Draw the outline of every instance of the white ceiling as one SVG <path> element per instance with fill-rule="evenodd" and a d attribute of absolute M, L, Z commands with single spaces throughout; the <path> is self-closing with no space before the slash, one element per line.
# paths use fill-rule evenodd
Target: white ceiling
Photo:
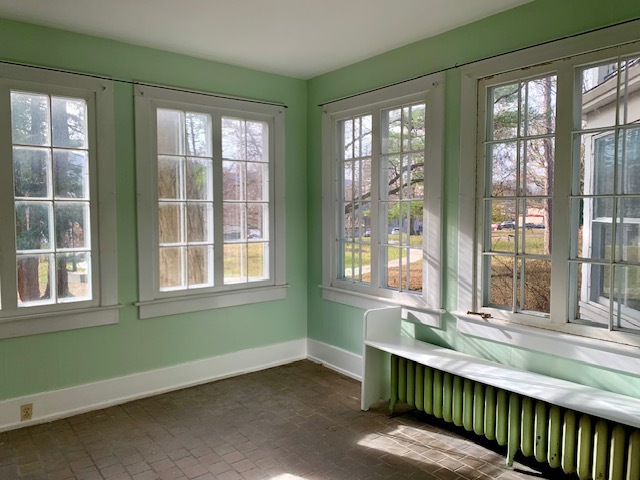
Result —
<path fill-rule="evenodd" d="M 0 0 L 0 17 L 25 21 L 108 38 L 182 54 L 251 68 L 306 79 L 477 20 L 532 0 Z"/>

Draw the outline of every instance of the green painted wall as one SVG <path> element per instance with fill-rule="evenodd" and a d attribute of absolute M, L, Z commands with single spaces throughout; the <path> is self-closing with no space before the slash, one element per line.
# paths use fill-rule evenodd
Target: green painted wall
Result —
<path fill-rule="evenodd" d="M 120 324 L 55 333 L 0 340 L 0 400 L 115 377 L 249 348 L 306 337 L 306 257 L 306 185 L 298 180 L 306 177 L 306 81 L 273 75 L 97 38 L 0 19 L 0 60 L 11 61 L 109 76 L 116 79 L 141 81 L 283 103 L 289 106 L 286 115 L 287 279 L 290 284 L 286 300 L 145 320 L 137 320 L 137 263 L 135 202 L 134 113 L 133 88 L 129 83 L 115 82 L 115 129 L 119 287 L 119 300 L 122 305 Z"/>
<path fill-rule="evenodd" d="M 437 36 L 432 37 L 312 79 L 308 85 L 308 270 L 308 337 L 357 353 L 362 351 L 362 310 L 324 301 L 320 289 L 322 269 L 321 178 L 321 103 L 447 68 L 446 91 L 444 194 L 444 278 L 445 309 L 452 310 L 456 307 L 459 151 L 460 140 L 460 69 L 455 67 L 465 63 L 627 20 L 640 18 L 640 3 L 635 0 L 617 0 L 604 6 L 600 0 L 536 0 L 528 4 Z M 416 330 L 419 338 L 515 366 L 640 397 L 640 377 L 610 372 L 578 362 L 463 336 L 456 332 L 455 319 L 446 314 L 442 331 L 421 326 Z"/>

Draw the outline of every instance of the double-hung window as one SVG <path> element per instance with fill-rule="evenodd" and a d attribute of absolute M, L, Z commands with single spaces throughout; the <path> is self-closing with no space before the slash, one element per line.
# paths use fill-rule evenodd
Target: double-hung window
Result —
<path fill-rule="evenodd" d="M 605 49 L 607 38 L 603 33 L 588 35 L 582 47 L 593 52 L 580 55 L 579 44 L 571 42 L 533 50 L 527 58 L 514 54 L 472 66 L 465 71 L 466 85 L 463 118 L 473 111 L 472 98 L 477 98 L 477 145 L 475 153 L 463 145 L 463 170 L 476 171 L 475 208 L 467 192 L 474 189 L 471 179 L 461 176 L 460 276 L 459 301 L 462 309 L 483 314 L 488 319 L 526 325 L 625 344 L 640 345 L 640 158 L 640 42 L 624 40 L 635 35 L 630 27 L 616 31 L 612 38 L 620 37 L 620 46 Z M 556 60 L 546 57 L 564 51 L 569 55 Z M 481 331 L 466 325 L 462 317 L 462 330 Z M 540 62 L 538 66 L 528 64 L 534 57 Z M 473 128 L 469 120 L 467 132 Z"/>
<path fill-rule="evenodd" d="M 140 276 L 140 314 L 142 318 L 284 298 L 284 196 L 283 147 L 284 107 L 275 106 L 160 88 L 161 87 L 137 87 L 136 110 Z"/>
<path fill-rule="evenodd" d="M 442 161 L 443 75 L 431 76 L 325 105 L 323 132 L 324 140 L 324 248 L 325 266 L 323 291 L 326 299 L 368 308 L 373 304 L 399 304 L 431 316 L 438 321 L 441 304 L 440 284 L 441 167 Z"/>
<path fill-rule="evenodd" d="M 0 338 L 113 323 L 117 322 L 117 281 L 115 267 L 115 238 L 112 86 L 110 82 L 74 75 L 40 71 L 24 67 L 2 66 L 0 70 L 0 123 L 5 126 L 0 133 L 0 150 L 5 161 L 0 162 L 0 286 Z"/>

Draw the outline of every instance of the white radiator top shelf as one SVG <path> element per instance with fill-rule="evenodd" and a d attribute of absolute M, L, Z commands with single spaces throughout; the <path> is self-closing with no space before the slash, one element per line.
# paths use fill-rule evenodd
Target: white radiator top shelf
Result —
<path fill-rule="evenodd" d="M 424 365 L 479 382 L 563 407 L 635 427 L 640 428 L 640 399 L 619 394 L 551 377 L 506 366 L 481 358 L 426 343 L 413 338 L 400 336 L 400 320 L 398 316 L 397 330 L 387 323 L 375 325 L 375 320 L 365 327 L 365 345 L 386 352 L 417 362 Z"/>

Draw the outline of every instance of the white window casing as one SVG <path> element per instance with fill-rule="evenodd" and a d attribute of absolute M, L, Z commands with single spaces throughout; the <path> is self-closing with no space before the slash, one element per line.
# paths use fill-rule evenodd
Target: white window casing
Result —
<path fill-rule="evenodd" d="M 187 92 L 152 86 L 136 86 L 135 91 L 137 188 L 138 192 L 139 290 L 139 317 L 146 318 L 282 299 L 286 298 L 286 278 L 284 142 L 284 107 L 249 101 L 214 96 L 196 92 Z M 189 283 L 177 288 L 163 288 L 161 284 L 160 265 L 159 211 L 158 154 L 157 119 L 158 111 L 206 117 L 210 123 L 202 130 L 210 141 L 210 151 L 207 157 L 212 167 L 207 204 L 209 209 L 207 247 L 212 256 L 203 270 L 210 269 L 208 280 L 201 284 L 193 286 Z M 223 193 L 222 166 L 228 159 L 223 159 L 223 121 L 237 121 L 246 137 L 245 121 L 265 125 L 269 134 L 261 140 L 268 144 L 264 154 L 268 158 L 260 167 L 266 166 L 267 173 L 262 182 L 264 200 L 257 203 L 266 207 L 268 214 L 260 228 L 250 233 L 246 221 L 238 231 L 225 223 L 224 207 L 230 205 Z M 237 282 L 230 282 L 225 276 L 225 262 L 231 262 L 223 249 L 234 241 L 240 252 L 248 252 L 250 248 L 261 247 L 267 254 L 262 256 L 262 274 L 254 278 L 247 273 Z M 246 220 L 249 190 L 243 180 L 237 180 L 244 195 L 241 199 L 241 222 Z M 178 203 L 184 211 L 192 201 L 183 195 L 184 200 Z M 190 257 L 183 253 L 184 269 L 188 268 Z M 182 243 L 182 252 L 188 252 L 191 244 Z M 193 159 L 184 152 L 185 161 Z M 249 254 L 245 253 L 243 257 L 246 262 Z M 182 188 L 191 188 L 188 183 Z M 246 273 L 249 267 L 243 264 Z"/>
<path fill-rule="evenodd" d="M 441 243 L 443 138 L 444 130 L 444 74 L 435 74 L 330 103 L 323 107 L 323 282 L 321 286 L 324 299 L 364 309 L 398 304 L 403 307 L 403 317 L 409 320 L 439 327 L 442 312 L 441 283 Z M 390 205 L 391 199 L 383 200 L 383 188 L 388 186 L 382 179 L 382 159 L 393 154 L 385 152 L 382 144 L 388 133 L 383 132 L 385 115 L 393 110 L 410 111 L 412 105 L 425 109 L 425 148 L 417 154 L 424 155 L 424 190 L 422 201 L 423 216 L 419 227 L 423 233 L 422 244 L 417 247 L 400 239 L 400 249 L 408 245 L 407 252 L 422 253 L 422 291 L 407 291 L 403 288 L 391 288 L 383 285 L 382 273 L 385 267 L 379 264 L 393 247 L 384 230 L 390 228 L 383 207 Z M 337 159 L 342 158 L 339 127 L 348 119 L 365 118 L 371 118 L 371 153 L 365 160 L 370 165 L 370 196 L 367 200 L 370 205 L 370 226 L 358 225 L 352 235 L 370 237 L 370 280 L 366 281 L 344 279 L 345 268 L 341 266 L 340 240 L 343 236 L 340 216 L 341 182 Z M 407 238 L 411 227 L 411 214 L 407 223 L 400 219 L 400 224 L 396 229 L 400 238 Z M 364 271 L 352 261 L 351 272 Z M 365 228 L 365 234 L 358 233 L 357 228 Z"/>
<path fill-rule="evenodd" d="M 84 137 L 84 147 L 66 147 L 53 137 L 43 143 L 25 143 L 13 138 L 11 127 L 0 131 L 0 148 L 3 158 L 13 160 L 4 163 L 0 172 L 0 224 L 6 226 L 0 234 L 0 338 L 4 338 L 118 323 L 118 296 L 116 242 L 113 87 L 112 81 L 75 74 L 46 71 L 35 68 L 9 65 L 0 65 L 0 117 L 4 125 L 12 125 L 12 96 L 46 99 L 47 135 L 52 135 L 51 103 L 84 105 L 78 118 L 85 118 L 79 134 Z M 17 203 L 39 205 L 49 211 L 48 236 L 40 250 L 18 250 L 16 212 Z M 45 175 L 48 192 L 33 196 L 14 190 L 14 163 L 23 161 L 29 166 L 35 157 L 15 157 L 11 150 L 45 154 Z M 18 300 L 17 255 L 48 257 L 48 274 L 39 265 L 40 287 L 46 283 L 48 288 L 39 301 Z M 82 169 L 87 180 L 80 180 L 84 193 L 78 199 L 71 194 L 58 196 L 56 171 L 53 165 L 66 154 L 84 158 Z M 65 208 L 72 209 L 83 205 L 84 214 L 80 223 L 72 223 L 67 238 L 82 238 L 83 246 L 79 248 L 62 244 L 57 214 Z M 61 278 L 57 263 L 65 256 L 73 259 L 73 269 Z M 68 291 L 59 297 L 58 281 L 83 286 L 83 293 Z M 83 268 L 75 270 L 79 258 Z M 73 128 L 66 122 L 67 131 Z"/>

